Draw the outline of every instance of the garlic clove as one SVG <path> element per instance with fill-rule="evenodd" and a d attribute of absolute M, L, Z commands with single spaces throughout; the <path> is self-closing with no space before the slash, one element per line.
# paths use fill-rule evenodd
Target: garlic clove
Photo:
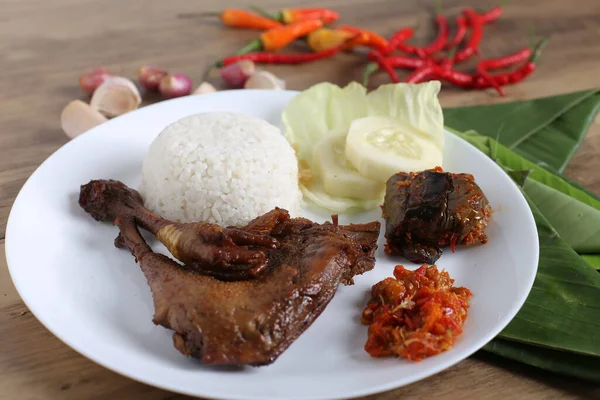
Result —
<path fill-rule="evenodd" d="M 202 82 L 192 93 L 193 95 L 204 94 L 214 92 L 218 91 L 216 89 L 213 85 L 208 82 Z"/>
<path fill-rule="evenodd" d="M 284 90 L 286 86 L 285 81 L 280 79 L 273 74 L 267 71 L 258 71 L 249 78 L 246 82 L 244 86 L 245 89 L 263 89 Z"/>
<path fill-rule="evenodd" d="M 141 97 L 138 89 L 132 81 L 123 77 L 113 77 L 108 79 L 96 89 L 90 101 L 90 105 L 94 110 L 98 111 L 108 117 L 115 117 L 136 109 L 141 103 Z"/>
<path fill-rule="evenodd" d="M 88 104 L 80 100 L 73 100 L 63 110 L 60 117 L 62 128 L 66 135 L 71 139 L 108 120 L 106 117 L 90 107 Z"/>

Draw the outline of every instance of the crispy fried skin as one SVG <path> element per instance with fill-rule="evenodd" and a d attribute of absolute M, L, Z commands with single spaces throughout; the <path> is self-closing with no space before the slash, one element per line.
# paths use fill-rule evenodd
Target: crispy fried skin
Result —
<path fill-rule="evenodd" d="M 95 180 L 81 187 L 79 202 L 80 206 L 97 220 L 114 222 L 117 216 L 133 219 L 136 224 L 152 233 L 165 245 L 172 255 L 192 269 L 226 280 L 251 279 L 267 267 L 267 256 L 263 250 L 277 248 L 278 244 L 277 240 L 269 236 L 247 232 L 234 228 L 222 228 L 216 224 L 204 223 L 175 223 L 156 216 L 143 207 L 142 199 L 138 192 L 117 181 L 107 180 Z"/>
<path fill-rule="evenodd" d="M 247 252 L 265 255 L 265 267 L 251 279 L 228 281 L 221 279 L 219 274 L 199 272 L 198 266 L 180 265 L 167 256 L 153 252 L 138 231 L 138 227 L 158 232 L 171 223 L 152 216 L 142 207 L 139 194 L 121 183 L 113 181 L 93 181 L 81 188 L 80 205 L 96 219 L 111 221 L 119 227 L 120 233 L 115 245 L 129 249 L 139 263 L 152 292 L 155 310 L 153 322 L 175 331 L 173 337 L 174 345 L 181 353 L 200 359 L 204 364 L 263 365 L 272 363 L 320 314 L 335 294 L 339 283 L 352 284 L 354 275 L 373 269 L 376 243 L 380 227 L 379 222 L 358 225 L 340 226 L 331 223 L 317 224 L 302 218 L 291 219 L 287 211 L 277 208 L 249 223 L 246 227 L 225 229 L 221 232 L 235 232 L 224 251 L 224 239 L 213 233 L 214 224 L 200 224 L 198 229 L 208 227 L 211 231 L 201 239 L 202 246 L 213 246 L 222 251 Z M 243 268 L 243 264 L 231 263 L 227 268 Z M 178 251 L 187 252 L 185 245 L 177 247 Z M 192 235 L 189 230 L 180 235 Z"/>

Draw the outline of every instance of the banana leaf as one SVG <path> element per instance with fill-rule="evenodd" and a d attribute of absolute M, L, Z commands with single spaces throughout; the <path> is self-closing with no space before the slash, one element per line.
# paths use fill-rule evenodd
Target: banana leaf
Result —
<path fill-rule="evenodd" d="M 582 254 L 589 253 L 600 252 L 600 208 L 595 208 L 576 199 L 551 187 L 532 179 L 527 179 L 523 188 L 533 202 L 543 215 L 548 215 L 551 222 L 562 238 L 566 238 L 567 243 L 577 252 Z"/>
<path fill-rule="evenodd" d="M 534 215 L 540 240 L 540 260 L 538 272 L 530 295 L 522 308 L 510 324 L 484 350 L 552 371 L 567 373 L 587 379 L 599 379 L 592 371 L 582 373 L 578 371 L 594 360 L 600 365 L 600 274 L 592 267 L 600 258 L 600 245 L 592 234 L 600 214 L 600 202 L 597 197 L 572 185 L 565 179 L 534 163 L 530 162 L 491 138 L 470 131 L 465 133 L 455 132 L 492 158 L 520 183 Z M 597 252 L 580 257 L 569 244 L 577 244 L 583 249 Z M 576 227 L 586 228 L 581 230 L 573 229 L 573 211 L 578 218 Z M 578 217 L 580 211 L 591 218 L 591 222 L 587 226 L 588 220 Z M 570 368 L 568 362 L 582 361 L 576 368 Z M 561 225 L 559 230 L 552 224 Z M 563 212 L 570 215 L 563 218 Z M 573 208 L 567 210 L 561 207 Z"/>
<path fill-rule="evenodd" d="M 561 351 L 500 339 L 495 339 L 484 347 L 484 350 L 501 356 L 510 359 L 525 363 L 539 368 L 566 375 L 584 379 L 595 382 L 600 382 L 600 363 L 598 359 L 599 358 Z"/>
<path fill-rule="evenodd" d="M 600 357 L 600 275 L 577 254 L 558 234 L 528 194 L 536 191 L 537 187 L 523 192 L 533 213 L 537 225 L 540 244 L 540 258 L 537 275 L 532 289 L 523 307 L 507 327 L 500 333 L 499 337 L 525 343 Z M 525 187 L 532 181 L 527 179 Z"/>
<path fill-rule="evenodd" d="M 591 264 L 597 267 L 600 261 L 596 256 L 600 257 L 600 204 L 600 199 L 591 193 L 575 186 L 564 177 L 554 174 L 545 168 L 530 161 L 511 151 L 493 139 L 480 135 L 473 131 L 461 133 L 449 128 L 448 129 L 466 140 L 493 159 L 506 170 L 519 171 L 529 171 L 528 178 L 530 178 L 528 185 L 525 190 L 561 237 L 580 254 L 586 254 Z M 576 225 L 573 221 L 582 221 Z"/>
<path fill-rule="evenodd" d="M 482 135 L 494 138 L 499 142 L 534 163 L 543 163 L 552 169 L 562 172 L 577 149 L 600 107 L 600 90 L 593 89 L 557 96 L 498 104 L 452 108 L 444 109 L 445 124 L 459 131 L 475 130 Z"/>
<path fill-rule="evenodd" d="M 600 270 L 600 254 L 581 254 L 580 256 L 590 265 L 597 270 Z"/>

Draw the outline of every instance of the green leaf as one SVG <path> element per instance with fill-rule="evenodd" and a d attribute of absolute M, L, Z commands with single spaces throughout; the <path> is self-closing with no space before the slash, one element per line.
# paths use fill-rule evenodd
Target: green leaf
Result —
<path fill-rule="evenodd" d="M 595 208 L 546 185 L 532 179 L 527 181 L 524 186 L 525 191 L 533 202 L 543 215 L 547 215 L 552 225 L 561 237 L 578 253 L 600 253 L 600 208 Z"/>
<path fill-rule="evenodd" d="M 541 166 L 531 162 L 500 144 L 496 141 L 488 138 L 489 156 L 494 159 L 500 159 L 505 166 L 513 170 L 530 170 L 532 171 L 529 177 L 597 209 L 600 209 L 600 200 L 595 196 L 573 185 L 563 177 L 554 174 Z"/>
<path fill-rule="evenodd" d="M 493 139 L 479 135 L 473 131 L 462 133 L 452 130 L 451 131 L 469 142 L 494 160 L 504 168 L 514 171 L 530 171 L 528 177 L 535 182 L 528 185 L 525 190 L 546 217 L 564 240 L 579 253 L 600 253 L 600 200 L 595 195 L 575 186 L 565 178 L 554 174 L 543 167 L 527 160 L 521 156 L 513 152 Z M 573 221 L 582 221 L 582 225 L 574 225 Z"/>
<path fill-rule="evenodd" d="M 500 333 L 500 337 L 526 343 L 530 343 L 556 349 L 567 350 L 587 355 L 600 356 L 600 275 L 573 250 L 558 234 L 526 193 L 525 195 L 536 222 L 540 243 L 540 258 L 537 275 L 532 289 L 525 303 L 517 315 L 505 329 Z"/>
<path fill-rule="evenodd" d="M 596 269 L 600 271 L 600 254 L 580 254 L 580 258 L 581 257 L 591 266 Z"/>
<path fill-rule="evenodd" d="M 577 182 L 570 179 L 556 170 L 552 168 L 544 162 L 539 162 L 538 165 L 542 167 L 546 170 L 558 176 L 575 188 L 587 194 L 592 198 L 600 202 L 600 198 L 597 194 L 590 191 Z"/>
<path fill-rule="evenodd" d="M 484 106 L 484 113 L 477 107 L 446 111 L 446 124 L 456 128 L 481 130 L 486 136 L 480 135 L 474 131 L 459 132 L 451 130 L 489 156 L 517 181 L 524 182 L 522 189 L 535 217 L 540 243 L 540 262 L 532 290 L 521 310 L 497 338 L 484 347 L 486 351 L 555 372 L 600 382 L 600 275 L 596 269 L 600 269 L 600 198 L 560 174 L 582 139 L 600 104 L 600 94 L 596 91 L 587 91 L 559 97 L 516 103 L 511 106 Z M 502 128 L 487 132 L 488 127 Z M 542 104 L 542 110 L 535 109 Z M 526 178 L 524 171 L 530 171 Z"/>
<path fill-rule="evenodd" d="M 578 147 L 594 117 L 600 108 L 600 91 L 593 89 L 557 96 L 521 101 L 490 105 L 473 106 L 444 109 L 445 124 L 460 131 L 474 130 L 485 136 L 494 138 L 510 149 L 529 159 L 533 163 L 543 162 L 555 169 L 562 172 Z"/>
<path fill-rule="evenodd" d="M 599 358 L 561 351 L 500 339 L 496 339 L 484 346 L 483 350 L 514 360 L 546 370 L 595 382 L 600 382 L 600 363 L 598 359 Z"/>
<path fill-rule="evenodd" d="M 532 171 L 530 170 L 508 170 L 510 171 L 506 171 L 511 178 L 516 182 L 518 186 L 522 187 L 526 184 L 527 178 Z"/>

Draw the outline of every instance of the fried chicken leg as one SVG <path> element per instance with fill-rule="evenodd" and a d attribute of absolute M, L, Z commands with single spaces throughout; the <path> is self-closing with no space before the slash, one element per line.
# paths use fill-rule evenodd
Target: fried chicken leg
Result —
<path fill-rule="evenodd" d="M 175 223 L 156 216 L 143 207 L 142 199 L 138 192 L 117 181 L 107 180 L 95 180 L 81 187 L 79 202 L 80 206 L 97 220 L 115 222 L 116 218 L 132 219 L 136 224 L 152 233 L 165 245 L 172 255 L 192 269 L 226 280 L 249 279 L 259 274 L 267 265 L 267 259 L 263 249 L 278 247 L 277 239 L 261 234 L 254 234 L 234 228 L 223 229 L 216 224 L 204 223 Z"/>
<path fill-rule="evenodd" d="M 340 283 L 351 284 L 353 276 L 373 268 L 380 226 L 379 222 L 345 226 L 330 223 L 318 224 L 303 218 L 291 219 L 285 210 L 277 209 L 257 218 L 245 227 L 224 229 L 223 233 L 234 230 L 236 239 L 230 239 L 238 246 L 235 250 L 247 250 L 241 245 L 249 238 L 263 246 L 260 250 L 267 260 L 267 269 L 250 280 L 226 281 L 198 272 L 196 268 L 179 264 L 167 256 L 153 252 L 138 230 L 138 225 L 155 231 L 163 229 L 162 220 L 151 221 L 141 205 L 139 195 L 119 182 L 109 181 L 96 181 L 82 187 L 80 203 L 95 219 L 110 221 L 118 226 L 120 232 L 115 245 L 129 249 L 139 263 L 152 292 L 155 311 L 153 322 L 173 331 L 174 346 L 182 353 L 199 359 L 206 364 L 252 365 L 256 366 L 270 364 L 303 333 L 321 313 L 333 297 Z M 217 239 L 220 250 L 221 240 L 218 236 L 207 236 Z M 206 223 L 212 233 L 215 226 Z M 203 241 L 201 246 L 212 246 L 207 242 Z M 265 244 L 276 243 L 276 247 Z"/>

